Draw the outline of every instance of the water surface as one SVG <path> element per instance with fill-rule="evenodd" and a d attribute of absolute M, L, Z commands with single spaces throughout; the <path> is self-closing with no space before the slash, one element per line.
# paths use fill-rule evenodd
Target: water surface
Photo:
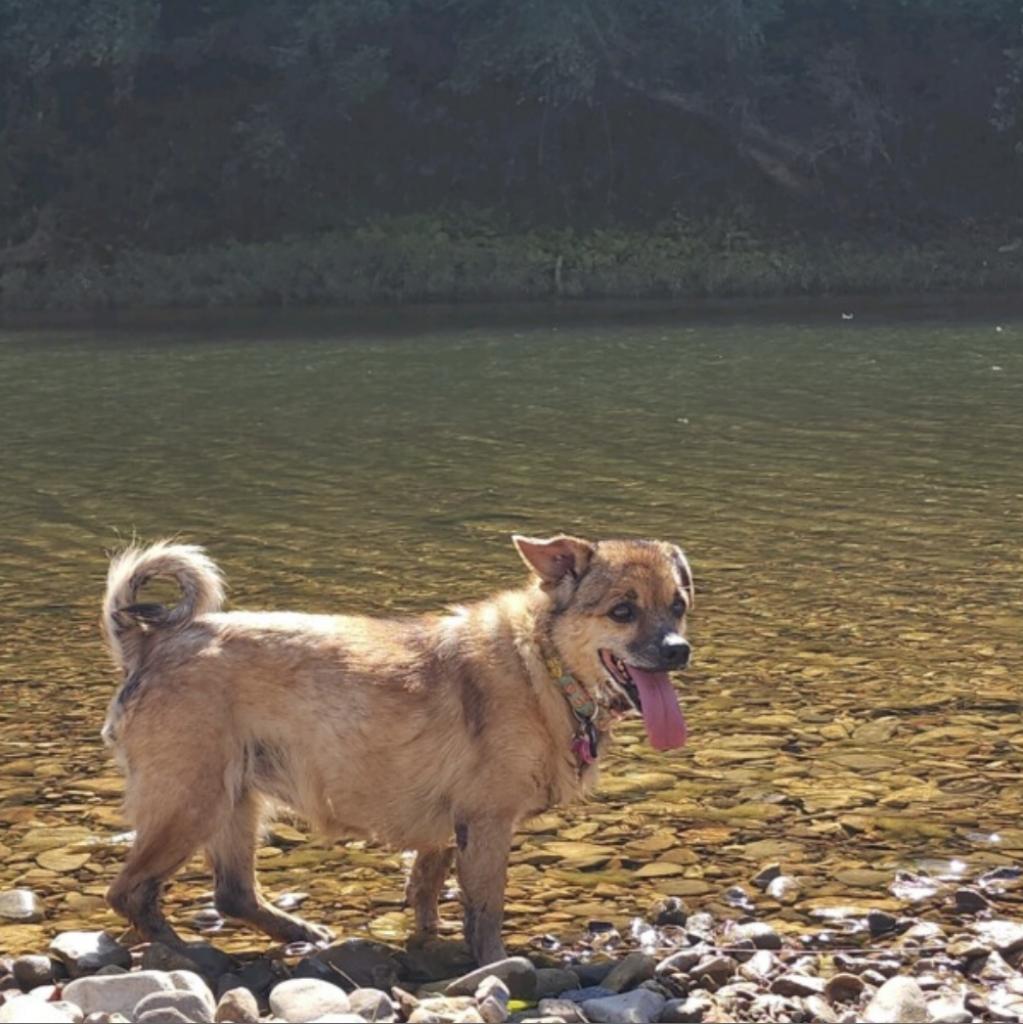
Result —
<path fill-rule="evenodd" d="M 413 613 L 517 583 L 522 573 L 508 533 L 657 536 L 683 544 L 696 570 L 695 661 L 683 684 L 692 740 L 682 753 L 656 755 L 628 725 L 595 802 L 531 824 L 514 852 L 508 917 L 513 946 L 547 932 L 570 940 L 594 917 L 623 924 L 664 894 L 718 908 L 728 887 L 741 883 L 779 927 L 818 927 L 832 907 L 902 907 L 887 887 L 895 868 L 967 871 L 1023 858 L 1021 684 L 1023 620 L 1023 320 L 877 317 L 755 318 L 444 328 L 374 334 L 288 319 L 271 328 L 18 331 L 0 337 L 0 888 L 27 885 L 45 897 L 51 917 L 40 927 L 0 928 L 0 949 L 40 948 L 55 928 L 117 926 L 100 899 L 124 853 L 117 775 L 97 736 L 115 681 L 96 629 L 107 550 L 128 538 L 178 535 L 207 546 L 229 576 L 232 606 Z M 321 842 L 281 827 L 260 853 L 266 889 L 309 893 L 304 912 L 346 934 L 402 938 L 401 856 L 365 845 Z M 209 900 L 209 882 L 198 859 L 169 891 L 170 911 L 182 926 Z M 776 906 L 747 884 L 768 860 L 779 860 L 803 885 L 794 905 Z M 260 947 L 251 932 L 224 930 L 221 941 L 236 949 Z"/>

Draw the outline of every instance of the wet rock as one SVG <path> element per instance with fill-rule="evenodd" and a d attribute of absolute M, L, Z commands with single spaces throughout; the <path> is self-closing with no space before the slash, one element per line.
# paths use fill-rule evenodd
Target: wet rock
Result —
<path fill-rule="evenodd" d="M 557 1018 L 567 1024 L 585 1024 L 586 1020 L 579 1005 L 567 999 L 541 999 L 538 1004 L 537 1011 L 541 1017 Z"/>
<path fill-rule="evenodd" d="M 600 985 L 615 965 L 615 961 L 610 959 L 599 959 L 582 964 L 573 964 L 571 970 L 579 977 L 579 987 L 584 988 L 596 985 Z"/>
<path fill-rule="evenodd" d="M 708 912 L 700 912 L 689 916 L 686 923 L 686 932 L 692 941 L 713 943 L 716 925 L 714 917 Z"/>
<path fill-rule="evenodd" d="M 253 993 L 246 988 L 238 987 L 229 990 L 222 995 L 217 1005 L 213 1018 L 215 1022 L 233 1022 L 233 1024 L 258 1024 L 259 1018 L 259 1010 L 257 1001 Z"/>
<path fill-rule="evenodd" d="M 737 942 L 746 939 L 750 939 L 756 949 L 769 950 L 780 950 L 782 946 L 781 938 L 772 926 L 764 922 L 751 922 L 734 926 L 730 934 Z"/>
<path fill-rule="evenodd" d="M 270 994 L 269 1001 L 270 1008 L 274 1015 L 291 1024 L 299 1024 L 333 1013 L 344 1014 L 350 1012 L 350 1004 L 347 994 L 340 988 L 327 982 L 308 978 L 294 978 L 280 983 L 274 987 Z"/>
<path fill-rule="evenodd" d="M 872 910 L 868 912 L 867 919 L 868 928 L 871 936 L 876 938 L 896 930 L 898 923 L 897 918 L 893 915 L 884 911 L 878 910 Z"/>
<path fill-rule="evenodd" d="M 39 986 L 52 983 L 54 979 L 54 965 L 50 958 L 43 956 L 25 955 L 14 960 L 12 967 L 12 974 L 18 985 L 23 991 L 27 992 Z"/>
<path fill-rule="evenodd" d="M 595 1024 L 651 1024 L 658 1019 L 666 1001 L 664 997 L 647 989 L 640 989 L 600 999 L 589 1000 L 583 1003 L 583 1011 L 588 1019 Z"/>
<path fill-rule="evenodd" d="M 32 995 L 18 995 L 0 1005 L 0 1024 L 76 1024 L 82 1017 L 73 1015 L 70 1007 L 49 1002 Z"/>
<path fill-rule="evenodd" d="M 963 887 L 956 890 L 954 894 L 954 900 L 955 910 L 960 913 L 977 913 L 989 908 L 990 902 L 978 890 L 967 887 Z"/>
<path fill-rule="evenodd" d="M 613 992 L 620 992 L 635 987 L 641 982 L 653 977 L 657 962 L 653 957 L 640 952 L 633 952 L 624 957 L 607 975 L 603 980 L 602 985 Z"/>
<path fill-rule="evenodd" d="M 107 965 L 115 965 L 126 969 L 131 967 L 131 955 L 128 949 L 117 942 L 106 932 L 72 931 L 59 934 L 50 944 L 50 954 L 63 964 L 72 978 L 93 974 Z"/>
<path fill-rule="evenodd" d="M 969 1024 L 973 1019 L 972 1015 L 964 1004 L 963 993 L 955 994 L 948 993 L 940 998 L 929 1001 L 927 1007 L 930 1018 L 933 1024 Z"/>
<path fill-rule="evenodd" d="M 244 965 L 233 972 L 233 977 L 237 980 L 232 982 L 231 987 L 235 987 L 239 984 L 254 993 L 257 998 L 265 1000 L 273 986 L 283 979 L 276 964 L 268 958 L 262 957 Z"/>
<path fill-rule="evenodd" d="M 481 967 L 456 979 L 445 988 L 445 994 L 453 996 L 473 994 L 484 979 L 492 975 L 498 978 L 506 984 L 513 998 L 531 1002 L 535 997 L 537 989 L 537 971 L 532 962 L 523 957 L 509 957 Z"/>
<path fill-rule="evenodd" d="M 356 989 L 349 994 L 350 1012 L 360 1015 L 370 1021 L 379 1022 L 383 1024 L 389 1024 L 397 1019 L 395 1004 L 387 993 L 379 989 L 368 987 Z"/>
<path fill-rule="evenodd" d="M 684 999 L 674 999 L 666 1002 L 658 1020 L 664 1024 L 701 1024 L 711 1013 L 714 1007 L 712 1000 L 704 995 L 694 995 Z"/>
<path fill-rule="evenodd" d="M 302 961 L 295 970 L 295 977 L 311 976 L 334 982 L 346 988 L 373 988 L 389 991 L 398 981 L 400 951 L 385 944 L 368 940 L 357 939 L 341 942 L 318 952 Z M 302 969 L 310 966 L 314 969 L 308 972 Z"/>
<path fill-rule="evenodd" d="M 926 1024 L 929 1018 L 925 996 L 916 981 L 909 977 L 897 976 L 886 981 L 874 995 L 865 1009 L 862 1019 L 865 1024 Z"/>
<path fill-rule="evenodd" d="M 828 979 L 825 985 L 824 994 L 830 1001 L 835 1003 L 856 1002 L 865 989 L 865 982 L 857 975 L 844 972 L 840 972 Z"/>
<path fill-rule="evenodd" d="M 193 972 L 213 982 L 222 975 L 231 972 L 234 965 L 233 959 L 227 954 L 208 943 L 199 941 L 186 943 L 179 947 L 173 947 L 159 942 L 151 943 L 142 955 L 142 969 L 168 971 L 183 970 Z"/>
<path fill-rule="evenodd" d="M 973 928 L 981 938 L 992 945 L 1003 955 L 1009 955 L 1023 949 L 1023 924 L 1001 919 L 977 923 Z"/>
<path fill-rule="evenodd" d="M 754 886 L 762 890 L 766 890 L 771 883 L 782 874 L 781 866 L 777 863 L 770 863 L 763 866 L 750 880 Z"/>
<path fill-rule="evenodd" d="M 576 1004 L 582 1004 L 589 1000 L 592 1000 L 609 997 L 615 994 L 602 986 L 587 986 L 576 990 L 569 990 L 561 993 L 561 998 Z"/>
<path fill-rule="evenodd" d="M 43 920 L 45 909 L 43 903 L 35 893 L 27 889 L 15 889 L 0 892 L 0 922 L 23 924 L 36 923 Z"/>
<path fill-rule="evenodd" d="M 469 970 L 474 964 L 474 959 L 465 943 L 439 939 L 433 936 L 422 939 L 411 939 L 406 950 L 400 953 L 398 960 L 399 979 L 418 982 L 457 977 Z M 367 982 L 377 987 L 386 987 L 376 982 Z"/>
<path fill-rule="evenodd" d="M 538 968 L 537 973 L 537 980 L 536 999 L 539 1000 L 558 995 L 563 991 L 580 988 L 581 984 L 579 976 L 574 970 L 557 968 Z"/>

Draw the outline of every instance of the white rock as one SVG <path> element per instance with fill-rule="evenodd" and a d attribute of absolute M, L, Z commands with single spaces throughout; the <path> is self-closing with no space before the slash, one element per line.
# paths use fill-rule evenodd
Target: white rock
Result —
<path fill-rule="evenodd" d="M 0 1024 L 78 1024 L 82 1019 L 81 1015 L 73 1016 L 65 1004 L 50 1003 L 29 995 L 18 995 L 4 1003 L 0 1008 Z"/>
<path fill-rule="evenodd" d="M 303 1024 L 329 1014 L 347 1014 L 350 1010 L 350 1003 L 347 995 L 342 989 L 328 982 L 317 979 L 295 978 L 280 982 L 270 993 L 269 1002 L 272 1013 L 290 1024 Z"/>
<path fill-rule="evenodd" d="M 131 967 L 131 952 L 105 932 L 71 931 L 58 934 L 51 943 L 50 951 L 53 956 L 63 962 L 72 978 L 95 973 L 105 966 L 112 965 L 127 968 Z"/>
<path fill-rule="evenodd" d="M 509 1017 L 508 1003 L 499 999 L 493 995 L 489 995 L 480 1001 L 478 1009 L 480 1015 L 486 1024 L 503 1024 Z"/>
<path fill-rule="evenodd" d="M 217 1003 L 213 993 L 203 978 L 197 973 L 187 970 L 173 970 L 168 972 L 168 976 L 172 982 L 176 990 L 195 994 L 208 1006 L 211 1016 L 215 1011 Z"/>
<path fill-rule="evenodd" d="M 924 994 L 918 983 L 911 978 L 896 976 L 885 982 L 872 997 L 862 1017 L 863 1024 L 926 1024 L 930 1019 Z"/>
<path fill-rule="evenodd" d="M 476 1000 L 482 1002 L 491 997 L 498 1001 L 507 1005 L 510 999 L 510 992 L 508 986 L 497 976 L 489 975 L 478 986 L 475 993 Z"/>
<path fill-rule="evenodd" d="M 213 1008 L 209 1005 L 209 1001 L 191 991 L 183 990 L 176 990 L 169 992 L 156 992 L 146 996 L 135 1006 L 134 1015 L 140 1019 L 151 1011 L 172 1009 L 180 1012 L 185 1019 L 196 1024 L 213 1024 Z"/>
<path fill-rule="evenodd" d="M 647 989 L 637 989 L 619 995 L 589 1000 L 583 1003 L 583 1010 L 587 1018 L 595 1024 L 650 1024 L 657 1020 L 666 1000 L 656 993 Z"/>
<path fill-rule="evenodd" d="M 351 1014 L 359 1015 L 376 1024 L 389 1024 L 397 1019 L 395 1007 L 391 997 L 384 991 L 373 988 L 358 988 L 348 994 Z"/>
<path fill-rule="evenodd" d="M 86 1015 L 97 1012 L 110 1013 L 119 1013 L 131 1019 L 138 1003 L 147 996 L 156 992 L 175 992 L 175 983 L 165 971 L 141 971 L 133 973 L 94 976 L 76 979 L 65 986 L 62 992 L 64 999 L 77 1005 Z"/>

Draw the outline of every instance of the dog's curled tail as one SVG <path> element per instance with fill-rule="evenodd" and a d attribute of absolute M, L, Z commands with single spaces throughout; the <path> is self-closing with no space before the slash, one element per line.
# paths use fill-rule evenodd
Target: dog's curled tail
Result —
<path fill-rule="evenodd" d="M 102 629 L 114 661 L 128 675 L 138 668 L 142 634 L 146 631 L 178 628 L 205 614 L 219 610 L 224 602 L 224 579 L 219 569 L 199 546 L 162 541 L 147 547 L 130 546 L 115 556 L 109 567 L 101 620 Z M 137 603 L 139 591 L 155 578 L 170 578 L 176 581 L 181 591 L 181 600 L 172 607 L 150 603 Z"/>

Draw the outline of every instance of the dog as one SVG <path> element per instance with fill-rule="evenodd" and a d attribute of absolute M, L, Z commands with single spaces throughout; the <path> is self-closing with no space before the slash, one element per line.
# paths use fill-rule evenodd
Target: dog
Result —
<path fill-rule="evenodd" d="M 273 806 L 286 805 L 328 835 L 366 834 L 416 854 L 405 891 L 419 934 L 437 933 L 439 895 L 454 860 L 461 893 L 465 940 L 480 965 L 503 958 L 502 921 L 507 864 L 514 830 L 522 820 L 580 797 L 594 787 L 614 723 L 627 714 L 641 714 L 652 746 L 663 751 L 685 744 L 686 723 L 667 672 L 685 668 L 691 656 L 684 623 L 694 601 L 693 575 L 681 547 L 645 539 L 592 542 L 567 535 L 538 539 L 515 535 L 512 540 L 533 577 L 527 586 L 433 615 L 393 619 L 284 612 L 223 611 L 224 577 L 200 547 L 166 542 L 123 550 L 110 564 L 100 626 L 121 678 L 102 732 L 126 775 L 125 814 L 137 833 L 122 870 L 108 892 L 108 901 L 146 940 L 181 943 L 160 909 L 162 885 L 201 848 L 213 869 L 215 905 L 223 915 L 247 922 L 281 942 L 327 942 L 331 933 L 272 906 L 260 894 L 253 867 L 261 822 Z M 139 602 L 140 590 L 155 578 L 175 579 L 182 595 L 175 606 Z"/>

